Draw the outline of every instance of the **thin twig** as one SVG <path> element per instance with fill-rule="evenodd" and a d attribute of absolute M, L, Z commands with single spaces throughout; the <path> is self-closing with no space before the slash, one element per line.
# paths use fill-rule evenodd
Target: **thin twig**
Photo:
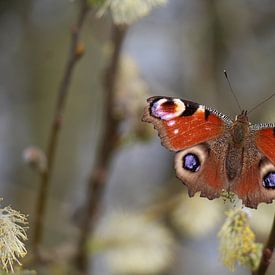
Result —
<path fill-rule="evenodd" d="M 41 177 L 41 183 L 35 208 L 34 228 L 32 244 L 34 257 L 38 259 L 39 257 L 39 247 L 42 241 L 45 218 L 45 214 L 48 196 L 48 194 L 55 156 L 60 131 L 62 124 L 64 109 L 71 81 L 73 71 L 77 62 L 83 53 L 79 39 L 80 32 L 85 18 L 89 8 L 86 0 L 80 0 L 80 10 L 76 25 L 72 30 L 71 39 L 71 44 L 68 59 L 61 84 L 58 93 L 56 106 L 54 116 L 51 127 L 48 142 L 46 153 L 47 161 L 47 169 L 46 169 L 40 173 Z"/>
<path fill-rule="evenodd" d="M 270 264 L 271 260 L 271 259 L 275 245 L 275 214 L 274 217 L 272 228 L 266 244 L 263 250 L 263 251 L 259 267 L 258 268 L 255 272 L 252 272 L 252 275 L 264 275 L 266 272 Z"/>
<path fill-rule="evenodd" d="M 111 160 L 113 153 L 119 142 L 119 133 L 118 128 L 120 121 L 114 114 L 114 97 L 117 75 L 118 75 L 119 59 L 122 46 L 127 29 L 127 26 L 121 26 L 113 25 L 112 32 L 113 53 L 109 65 L 106 70 L 104 77 L 104 96 L 105 100 L 104 109 L 105 113 L 104 124 L 104 128 L 96 156 L 96 162 L 89 177 L 88 182 L 87 198 L 83 210 L 83 218 L 80 230 L 80 234 L 77 247 L 77 252 L 75 264 L 79 271 L 87 271 L 88 259 L 86 247 L 87 241 L 95 228 L 98 211 L 101 204 L 102 198 L 106 185 L 109 164 Z"/>

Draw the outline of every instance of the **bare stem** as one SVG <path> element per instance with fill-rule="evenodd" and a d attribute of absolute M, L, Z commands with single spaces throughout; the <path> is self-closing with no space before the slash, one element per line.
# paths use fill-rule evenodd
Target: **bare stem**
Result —
<path fill-rule="evenodd" d="M 270 264 L 271 260 L 271 259 L 275 245 L 275 214 L 274 217 L 272 228 L 269 235 L 268 240 L 263 250 L 262 256 L 259 267 L 258 268 L 255 272 L 252 272 L 253 275 L 264 275 L 266 272 Z"/>
<path fill-rule="evenodd" d="M 105 100 L 104 109 L 105 113 L 104 122 L 104 127 L 96 157 L 96 162 L 91 172 L 88 182 L 86 201 L 84 205 L 84 217 L 81 225 L 79 238 L 77 247 L 76 266 L 80 271 L 86 271 L 88 263 L 86 245 L 88 239 L 95 228 L 97 215 L 101 204 L 103 194 L 105 189 L 109 165 L 114 151 L 118 144 L 119 140 L 118 126 L 120 122 L 114 113 L 114 102 L 116 81 L 118 73 L 119 62 L 119 58 L 122 46 L 127 29 L 127 26 L 121 26 L 113 25 L 112 34 L 112 42 L 114 47 L 112 56 L 109 65 L 105 71 L 104 80 L 104 96 Z"/>
<path fill-rule="evenodd" d="M 43 232 L 45 219 L 45 215 L 51 176 L 52 175 L 53 167 L 59 134 L 62 124 L 64 109 L 71 81 L 73 71 L 77 62 L 81 56 L 83 52 L 79 43 L 79 36 L 84 20 L 89 9 L 86 0 L 80 0 L 80 10 L 76 25 L 72 28 L 71 37 L 71 44 L 67 62 L 59 90 L 58 89 L 57 101 L 54 116 L 49 134 L 48 143 L 46 151 L 47 163 L 48 165 L 46 170 L 41 172 L 41 183 L 35 207 L 34 230 L 32 243 L 33 249 L 34 258 L 39 259 L 39 249 L 43 236 Z"/>

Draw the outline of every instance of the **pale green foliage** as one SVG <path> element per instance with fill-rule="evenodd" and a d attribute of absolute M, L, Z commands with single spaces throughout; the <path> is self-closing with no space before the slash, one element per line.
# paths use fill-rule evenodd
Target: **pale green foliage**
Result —
<path fill-rule="evenodd" d="M 150 220 L 141 215 L 133 213 L 120 213 L 118 212 L 106 218 L 106 221 L 99 227 L 99 231 L 95 234 L 93 241 L 90 246 L 93 252 L 104 251 L 107 262 L 112 270 L 112 274 L 157 274 L 166 270 L 171 264 L 173 257 L 173 248 L 175 244 L 170 232 L 165 226 L 160 223 Z"/>
<path fill-rule="evenodd" d="M 23 226 L 27 224 L 27 220 L 26 216 L 22 214 L 8 206 L 0 210 L 0 245 L 2 269 L 6 271 L 10 270 L 13 271 L 13 263 L 16 262 L 20 264 L 18 258 L 25 256 L 27 252 L 23 241 L 27 240 L 27 237 L 25 229 Z"/>
<path fill-rule="evenodd" d="M 220 231 L 218 234 L 220 241 L 220 252 L 221 258 L 225 266 L 226 266 L 232 271 L 234 271 L 237 263 L 243 266 L 245 266 L 254 271 L 258 266 L 260 262 L 262 251 L 262 244 L 255 242 L 255 234 L 251 229 L 248 223 L 248 214 L 238 207 L 237 209 L 229 210 L 226 214 L 227 218 Z"/>
<path fill-rule="evenodd" d="M 100 16 L 102 16 L 109 8 L 110 10 L 115 24 L 131 24 L 133 23 L 139 19 L 149 14 L 154 7 L 165 4 L 168 0 L 106 0 L 102 6 L 98 14 Z"/>

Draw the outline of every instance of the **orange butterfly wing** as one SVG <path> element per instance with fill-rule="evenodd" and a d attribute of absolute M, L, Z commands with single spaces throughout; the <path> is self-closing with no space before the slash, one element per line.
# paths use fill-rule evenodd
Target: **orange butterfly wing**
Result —
<path fill-rule="evenodd" d="M 247 141 L 245 148 L 242 173 L 233 188 L 233 190 L 247 207 L 257 208 L 258 204 L 262 202 L 271 203 L 275 196 L 275 142 L 274 125 L 266 125 L 274 127 L 265 127 L 265 125 L 251 125 L 252 135 Z"/>
<path fill-rule="evenodd" d="M 219 197 L 221 192 L 224 187 L 226 179 L 224 169 L 224 158 L 226 154 L 225 149 L 222 145 L 226 140 L 224 136 L 226 124 L 231 122 L 227 117 L 220 114 L 216 110 L 209 109 L 202 105 L 192 102 L 175 98 L 167 97 L 152 97 L 147 100 L 148 102 L 144 112 L 143 121 L 153 123 L 154 127 L 157 129 L 163 145 L 167 148 L 174 151 L 178 151 L 175 160 L 175 165 L 177 177 L 188 187 L 189 196 L 193 196 L 197 192 L 201 192 L 201 196 L 205 196 L 211 199 Z M 194 172 L 183 167 L 186 155 L 191 159 L 193 155 L 198 158 L 199 167 L 199 171 Z"/>
<path fill-rule="evenodd" d="M 256 136 L 256 144 L 260 151 L 274 164 L 275 164 L 275 125 L 272 125 L 273 127 L 264 128 L 257 131 Z"/>
<path fill-rule="evenodd" d="M 220 147 L 218 152 L 214 149 L 217 145 L 216 140 L 211 140 L 211 141 L 199 144 L 188 148 L 177 153 L 175 159 L 175 167 L 177 176 L 188 188 L 188 192 L 189 196 L 194 196 L 195 193 L 200 192 L 201 197 L 206 197 L 212 199 L 219 197 L 221 192 L 226 189 L 227 183 L 226 175 L 224 169 L 224 163 L 225 153 L 226 147 Z M 194 166 L 194 155 L 199 159 L 199 165 Z M 197 168 L 195 174 L 192 168 Z M 220 155 L 222 149 L 224 152 Z"/>
<path fill-rule="evenodd" d="M 189 101 L 168 97 L 152 97 L 147 100 L 148 103 L 144 111 L 143 121 L 153 123 L 154 127 L 157 129 L 163 145 L 170 150 L 177 151 L 184 149 L 220 136 L 224 132 L 225 126 L 225 122 L 215 110 L 208 109 L 204 106 Z"/>

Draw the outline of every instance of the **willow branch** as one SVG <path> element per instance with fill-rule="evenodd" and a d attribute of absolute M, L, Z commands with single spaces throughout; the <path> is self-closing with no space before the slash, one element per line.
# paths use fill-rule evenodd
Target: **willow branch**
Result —
<path fill-rule="evenodd" d="M 43 236 L 43 232 L 45 219 L 45 215 L 47 202 L 50 183 L 58 140 L 59 135 L 62 124 L 64 109 L 71 81 L 73 71 L 77 62 L 83 53 L 84 50 L 79 42 L 79 37 L 83 24 L 84 20 L 89 9 L 86 0 L 80 0 L 80 10 L 76 25 L 73 28 L 71 34 L 71 44 L 67 62 L 64 73 L 59 90 L 58 89 L 57 101 L 53 119 L 49 135 L 47 149 L 46 148 L 47 165 L 47 169 L 41 171 L 41 182 L 35 207 L 34 228 L 32 244 L 33 248 L 34 257 L 39 257 L 39 249 Z"/>
<path fill-rule="evenodd" d="M 254 275 L 264 275 L 266 272 L 270 264 L 271 260 L 271 259 L 275 245 L 275 214 L 274 217 L 272 228 L 268 238 L 268 240 L 264 247 L 261 259 L 260 264 L 258 268 L 255 272 L 251 273 Z"/>
<path fill-rule="evenodd" d="M 127 30 L 126 26 L 113 25 L 112 32 L 113 53 L 108 67 L 105 72 L 103 86 L 104 84 L 104 96 L 105 100 L 104 109 L 105 113 L 103 131 L 102 135 L 96 156 L 95 164 L 88 180 L 87 195 L 83 210 L 85 211 L 80 230 L 80 234 L 77 247 L 76 266 L 80 271 L 86 271 L 88 263 L 86 245 L 91 233 L 93 233 L 96 223 L 96 219 L 102 200 L 102 196 L 105 190 L 109 164 L 113 155 L 113 153 L 119 142 L 119 134 L 118 127 L 120 122 L 114 113 L 114 105 L 116 80 L 118 75 L 119 59 L 120 54 L 125 35 Z"/>

